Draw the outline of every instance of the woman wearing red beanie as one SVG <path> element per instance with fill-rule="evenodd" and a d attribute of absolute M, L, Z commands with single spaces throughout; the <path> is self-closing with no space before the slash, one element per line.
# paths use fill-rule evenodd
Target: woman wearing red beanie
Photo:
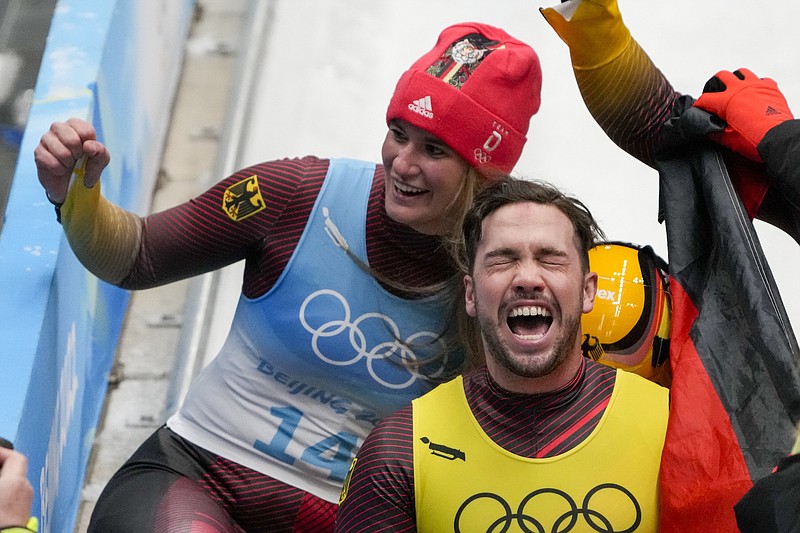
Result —
<path fill-rule="evenodd" d="M 541 74 L 538 58 L 531 48 L 495 27 L 470 23 L 445 28 L 435 46 L 401 77 L 387 111 L 388 132 L 382 148 L 383 164 L 342 159 L 303 158 L 264 162 L 236 172 L 191 201 L 143 218 L 108 202 L 100 193 L 100 176 L 111 157 L 90 123 L 76 119 L 53 123 L 34 153 L 41 183 L 57 211 L 72 249 L 92 274 L 127 290 L 149 288 L 214 270 L 246 259 L 242 293 L 229 335 L 217 358 L 198 376 L 179 411 L 148 439 L 110 481 L 96 505 L 89 530 L 102 532 L 201 531 L 331 531 L 340 489 L 353 455 L 376 422 L 463 368 L 464 350 L 458 347 L 447 298 L 456 270 L 443 244 L 453 237 L 474 194 L 495 174 L 510 172 L 520 155 L 531 116 L 538 110 Z M 70 183 L 72 173 L 83 177 Z"/>

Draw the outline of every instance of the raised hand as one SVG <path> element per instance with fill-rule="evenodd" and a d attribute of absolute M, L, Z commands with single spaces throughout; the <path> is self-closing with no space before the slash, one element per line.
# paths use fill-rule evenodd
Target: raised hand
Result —
<path fill-rule="evenodd" d="M 628 44 L 631 38 L 629 31 L 623 22 L 616 0 L 567 0 L 553 7 L 540 9 L 541 13 L 565 43 L 569 46 L 573 67 L 584 69 L 600 67 L 617 57 Z"/>
<path fill-rule="evenodd" d="M 762 157 L 759 153 L 757 147 L 767 132 L 775 126 L 794 118 L 785 99 L 774 80 L 767 78 L 760 78 L 748 69 L 741 68 L 735 71 L 720 71 L 706 83 L 702 94 L 693 105 L 715 115 L 725 123 L 725 130 L 719 133 L 711 134 L 712 139 L 733 151 L 755 161 L 762 162 Z"/>
<path fill-rule="evenodd" d="M 34 152 L 39 180 L 51 202 L 58 204 L 63 203 L 68 191 L 70 179 L 74 171 L 83 177 L 85 187 L 91 188 L 99 181 L 101 173 L 110 161 L 110 154 L 105 146 L 97 141 L 96 132 L 93 126 L 87 122 L 76 118 L 72 118 L 64 122 L 54 122 L 46 133 L 42 137 Z"/>

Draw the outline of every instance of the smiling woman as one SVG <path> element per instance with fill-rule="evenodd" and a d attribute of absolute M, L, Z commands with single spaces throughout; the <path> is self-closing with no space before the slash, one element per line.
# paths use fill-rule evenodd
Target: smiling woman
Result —
<path fill-rule="evenodd" d="M 392 219 L 427 235 L 452 235 L 457 228 L 462 215 L 471 202 L 476 188 L 483 182 L 462 157 L 442 141 L 427 131 L 407 123 L 401 119 L 392 119 L 382 150 L 382 158 L 386 175 L 385 200 L 387 213 Z"/>
<path fill-rule="evenodd" d="M 362 440 L 379 419 L 408 403 L 463 366 L 463 350 L 454 358 L 442 357 L 442 346 L 458 342 L 448 305 L 456 273 L 445 244 L 459 226 L 461 215 L 476 189 L 494 177 L 497 170 L 509 171 L 520 155 L 531 116 L 538 110 L 541 72 L 535 51 L 498 28 L 469 22 L 445 28 L 434 48 L 402 75 L 385 115 L 389 129 L 383 151 L 385 166 L 365 161 L 308 157 L 261 162 L 233 173 L 193 200 L 143 218 L 104 199 L 99 178 L 111 155 L 92 125 L 78 119 L 53 123 L 35 151 L 39 179 L 50 201 L 57 204 L 68 242 L 83 264 L 99 277 L 124 288 L 143 289 L 205 273 L 246 258 L 242 291 L 227 341 L 194 383 L 178 412 L 150 437 L 109 482 L 96 505 L 88 531 L 161 531 L 204 523 L 212 531 L 331 531 L 341 483 Z M 250 490 L 255 482 L 261 487 L 255 496 Z"/>

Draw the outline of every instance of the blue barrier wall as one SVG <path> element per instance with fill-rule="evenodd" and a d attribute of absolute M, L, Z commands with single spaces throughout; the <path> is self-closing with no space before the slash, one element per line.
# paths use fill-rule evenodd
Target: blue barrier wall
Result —
<path fill-rule="evenodd" d="M 52 122 L 74 116 L 90 120 L 111 152 L 113 160 L 102 176 L 104 195 L 116 203 L 141 214 L 148 209 L 160 161 L 195 0 L 60 0 L 56 7 L 21 148 L 0 241 L 0 423 L 0 433 L 29 457 L 29 477 L 37 492 L 33 511 L 41 520 L 40 532 L 72 532 L 85 473 L 128 300 L 128 293 L 97 280 L 80 265 L 72 253 L 37 180 L 32 150 Z"/>

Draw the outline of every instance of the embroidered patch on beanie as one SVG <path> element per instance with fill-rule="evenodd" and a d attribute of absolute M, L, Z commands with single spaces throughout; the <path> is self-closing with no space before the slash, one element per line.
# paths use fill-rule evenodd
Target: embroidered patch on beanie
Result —
<path fill-rule="evenodd" d="M 471 33 L 463 37 L 458 41 L 449 46 L 442 56 L 429 67 L 426 72 L 460 90 L 471 74 L 488 54 L 495 48 L 504 46 L 500 41 L 492 41 L 478 33 Z"/>

